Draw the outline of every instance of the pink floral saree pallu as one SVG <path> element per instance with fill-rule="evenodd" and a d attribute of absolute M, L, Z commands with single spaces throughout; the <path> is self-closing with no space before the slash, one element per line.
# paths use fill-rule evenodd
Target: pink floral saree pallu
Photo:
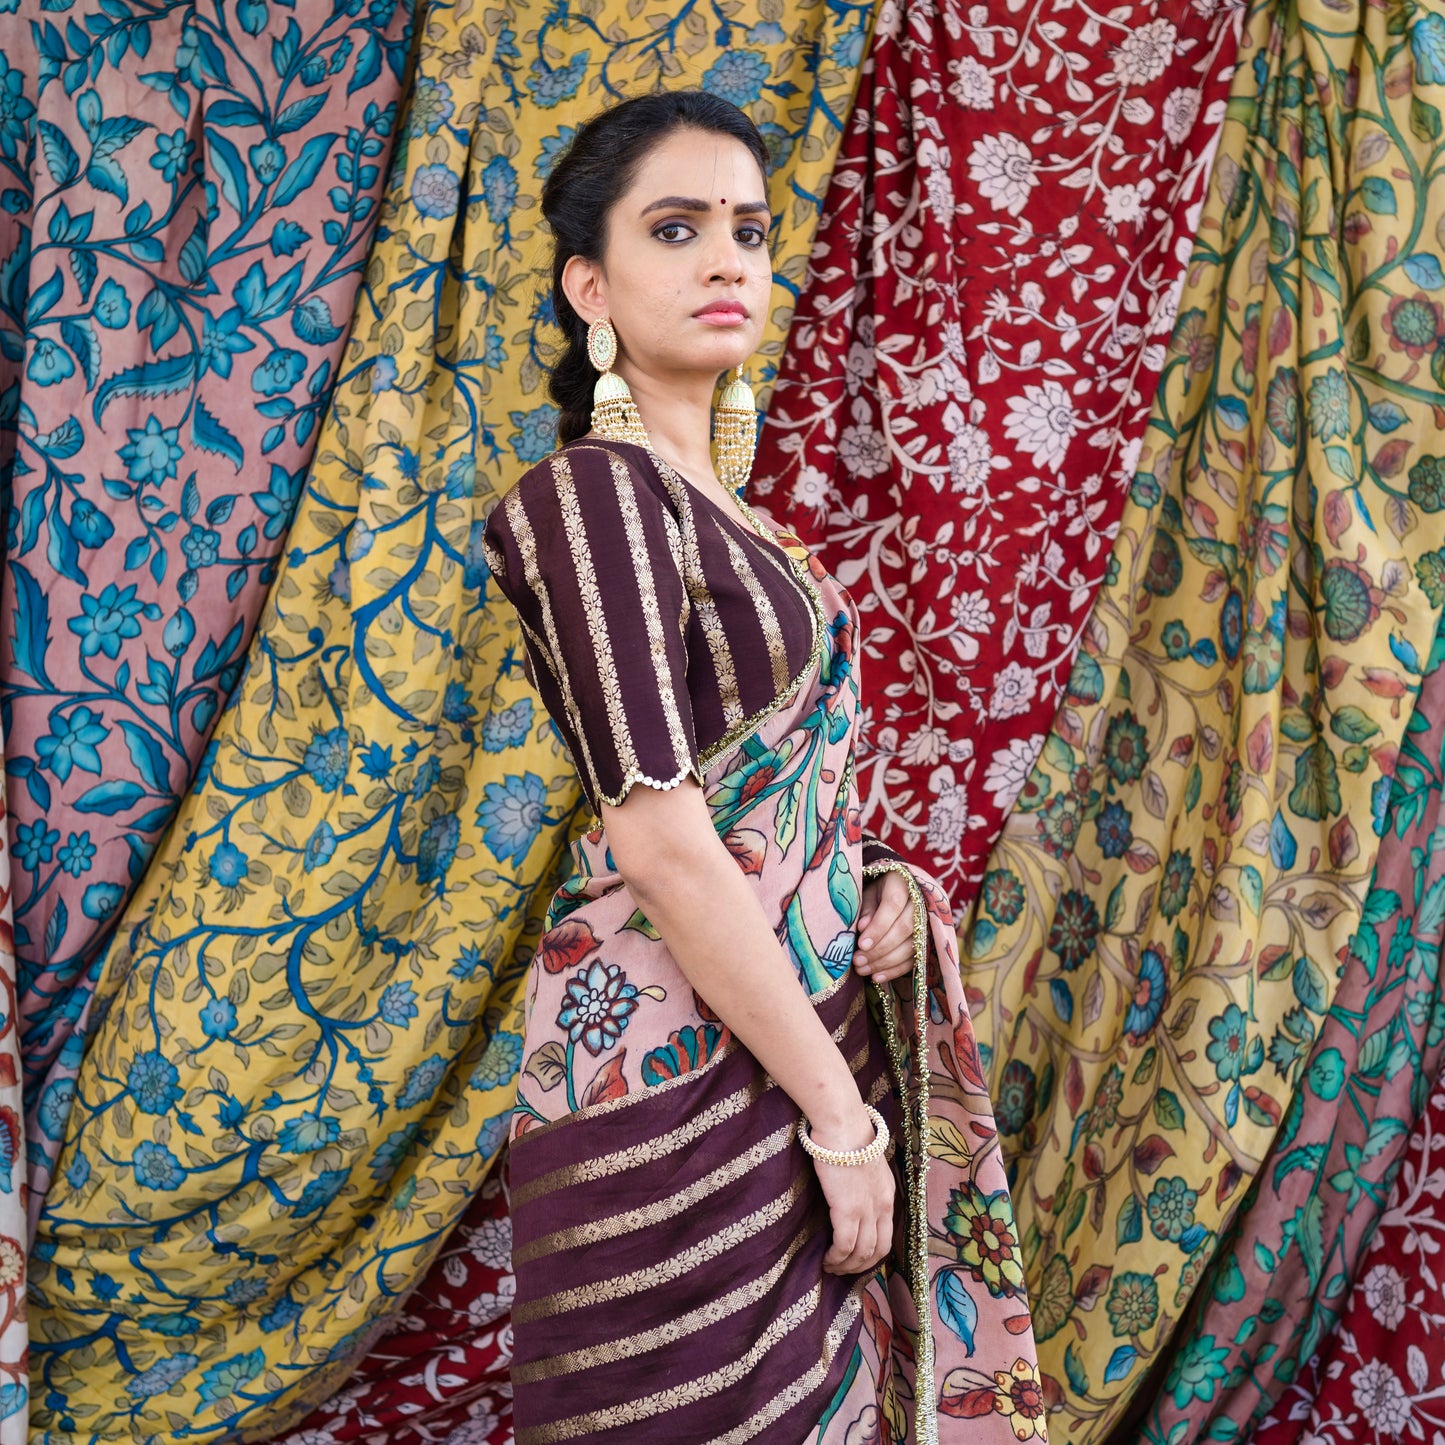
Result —
<path fill-rule="evenodd" d="M 513 1378 L 517 1445 L 563 1442 L 824 1441 L 1043 1440 L 1044 1410 L 1006 1175 L 962 990 L 951 911 L 935 881 L 894 859 L 864 865 L 853 757 L 859 718 L 856 612 L 849 596 L 792 535 L 779 536 L 819 611 L 819 655 L 795 693 L 706 769 L 704 786 L 715 827 L 756 891 L 819 1016 L 848 1058 L 861 1092 L 888 1120 L 899 1187 L 893 1253 L 874 1275 L 834 1276 L 821 1269 L 832 1231 L 815 1169 L 796 1138 L 799 1111 L 698 996 L 614 869 L 601 826 L 574 843 L 575 872 L 554 898 L 529 979 L 523 1067 L 509 1148 L 516 1278 Z M 914 904 L 915 972 L 887 989 L 865 983 L 851 967 L 863 876 L 891 869 L 904 873 Z"/>

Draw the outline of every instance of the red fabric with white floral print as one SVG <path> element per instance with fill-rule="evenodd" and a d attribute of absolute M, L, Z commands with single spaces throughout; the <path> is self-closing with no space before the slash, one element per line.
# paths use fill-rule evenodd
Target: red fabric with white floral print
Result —
<path fill-rule="evenodd" d="M 373 1345 L 345 1387 L 295 1429 L 273 1441 L 271 1445 L 512 1445 L 510 1309 L 516 1286 L 511 1266 L 511 1222 L 500 1160 L 389 1333 Z"/>
<path fill-rule="evenodd" d="M 1395 1187 L 1336 1330 L 1252 1437 L 1256 1445 L 1390 1445 L 1397 1441 L 1445 1441 L 1445 1190 L 1445 1080 L 1441 1080 L 1412 1136 Z"/>
<path fill-rule="evenodd" d="M 1137 0 L 1108 9 L 1014 0 L 996 5 L 883 1 L 759 446 L 752 489 L 784 524 L 811 541 L 861 604 L 869 678 L 858 773 L 867 827 L 936 874 L 961 912 L 1050 724 L 1111 544 L 1161 366 L 1238 43 L 1238 10 L 1222 0 Z"/>

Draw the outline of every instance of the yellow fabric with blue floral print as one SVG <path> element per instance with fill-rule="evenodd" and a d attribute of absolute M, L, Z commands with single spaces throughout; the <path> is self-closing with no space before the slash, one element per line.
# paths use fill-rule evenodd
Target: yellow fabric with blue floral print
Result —
<path fill-rule="evenodd" d="M 669 15 L 615 0 L 575 8 L 457 2 L 420 17 L 416 76 L 347 354 L 286 554 L 239 684 L 171 833 L 127 914 L 105 967 L 56 1178 L 36 1238 L 32 1327 L 36 1428 L 96 1440 L 266 1440 L 331 1391 L 434 1256 L 502 1144 L 520 1062 L 521 982 L 570 841 L 585 823 L 576 776 L 523 674 L 515 616 L 491 589 L 479 546 L 482 521 L 500 492 L 555 444 L 542 364 L 554 343 L 535 289 L 547 255 L 536 202 L 542 179 L 579 121 L 624 91 L 696 82 L 747 107 L 774 151 L 775 261 L 784 292 L 801 284 L 817 214 L 872 18 L 871 1 L 747 0 Z M 764 346 L 763 383 L 782 347 L 791 307 L 774 310 Z"/>

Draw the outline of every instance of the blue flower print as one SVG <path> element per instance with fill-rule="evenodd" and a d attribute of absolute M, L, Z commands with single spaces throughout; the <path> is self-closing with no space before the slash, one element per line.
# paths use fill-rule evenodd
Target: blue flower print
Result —
<path fill-rule="evenodd" d="M 150 1050 L 137 1055 L 131 1064 L 127 1076 L 127 1087 L 139 1109 L 147 1114 L 164 1115 L 183 1097 L 183 1091 L 178 1086 L 179 1073 L 176 1067 L 158 1051 Z"/>
<path fill-rule="evenodd" d="M 539 835 L 544 819 L 547 788 L 539 776 L 529 771 L 524 775 L 510 775 L 500 781 L 486 784 L 476 814 L 476 820 L 483 832 L 483 843 L 499 861 L 521 862 Z"/>
<path fill-rule="evenodd" d="M 138 485 L 157 484 L 176 477 L 176 467 L 183 454 L 179 439 L 179 428 L 166 428 L 153 413 L 141 429 L 127 429 L 128 442 L 118 450 L 119 459 L 125 464 L 129 479 Z"/>
<path fill-rule="evenodd" d="M 749 44 L 759 46 L 775 45 L 784 42 L 786 34 L 782 26 L 774 21 L 763 21 L 749 28 L 745 33 Z"/>
<path fill-rule="evenodd" d="M 18 65 L 12 69 L 4 55 L 0 55 L 0 150 L 12 159 L 18 158 L 20 146 L 25 142 L 28 132 L 28 123 L 35 113 L 35 108 L 24 92 L 23 72 Z"/>
<path fill-rule="evenodd" d="M 26 369 L 26 376 L 39 386 L 55 385 L 74 374 L 75 366 L 68 352 L 51 339 L 38 339 Z"/>
<path fill-rule="evenodd" d="M 531 728 L 534 716 L 534 706 L 531 698 L 523 697 L 506 709 L 489 712 L 482 721 L 481 736 L 484 751 L 491 753 L 502 751 L 521 744 L 527 736 Z"/>
<path fill-rule="evenodd" d="M 554 450 L 560 413 L 555 405 L 545 403 L 526 412 L 514 411 L 509 413 L 510 420 L 519 430 L 510 435 L 509 441 L 520 461 L 527 463 L 538 461 L 547 456 Z"/>
<path fill-rule="evenodd" d="M 349 1175 L 349 1169 L 323 1171 L 306 1185 L 295 1206 L 295 1212 L 298 1217 L 322 1211 L 335 1199 L 347 1182 Z"/>
<path fill-rule="evenodd" d="M 277 1134 L 278 1147 L 284 1152 L 298 1154 L 314 1152 L 335 1143 L 340 1133 L 340 1123 L 336 1118 L 324 1116 L 309 1116 L 287 1122 Z"/>
<path fill-rule="evenodd" d="M 792 133 L 782 126 L 772 122 L 765 122 L 758 127 L 764 141 L 768 156 L 768 170 L 769 174 L 787 161 L 793 149 L 794 137 Z"/>
<path fill-rule="evenodd" d="M 194 620 L 186 607 L 181 607 L 167 622 L 163 635 L 163 644 L 167 652 L 174 657 L 182 656 L 194 638 L 195 632 Z"/>
<path fill-rule="evenodd" d="M 576 135 L 576 127 L 563 125 L 555 135 L 545 137 L 541 143 L 539 155 L 534 167 L 539 178 L 545 180 L 550 174 L 556 163 L 571 145 Z"/>
<path fill-rule="evenodd" d="M 131 319 L 131 304 L 124 286 L 109 277 L 102 285 L 96 296 L 93 311 L 96 321 L 105 328 L 115 330 L 123 329 Z"/>
<path fill-rule="evenodd" d="M 277 179 L 286 164 L 286 155 L 284 150 L 277 142 L 267 140 L 249 148 L 248 155 L 253 170 L 262 185 L 268 185 Z"/>
<path fill-rule="evenodd" d="M 380 1183 L 390 1179 L 409 1152 L 421 1133 L 420 1122 L 414 1122 L 402 1128 L 392 1131 L 377 1148 L 370 1166 L 371 1175 Z"/>
<path fill-rule="evenodd" d="M 43 818 L 32 823 L 19 825 L 15 835 L 14 850 L 22 866 L 28 871 L 34 873 L 42 864 L 50 862 L 54 855 L 54 849 L 60 838 L 59 830 L 49 830 Z"/>
<path fill-rule="evenodd" d="M 219 532 L 210 528 L 199 526 L 192 526 L 181 542 L 181 548 L 191 568 L 202 568 L 213 564 L 219 559 L 221 538 Z"/>
<path fill-rule="evenodd" d="M 239 330 L 243 317 L 238 307 L 231 307 L 218 318 L 205 317 L 198 362 L 200 373 L 210 370 L 220 377 L 229 378 L 232 373 L 232 355 L 254 350 L 254 343 Z"/>
<path fill-rule="evenodd" d="M 557 1016 L 558 1026 L 567 1029 L 572 1043 L 580 1042 L 592 1055 L 599 1055 L 617 1042 L 637 1007 L 638 989 L 628 982 L 619 965 L 605 963 L 599 957 L 568 981 L 564 997 L 565 1001 Z"/>
<path fill-rule="evenodd" d="M 375 533 L 359 519 L 354 521 L 347 532 L 345 544 L 347 561 L 353 564 L 360 561 L 370 553 L 375 543 Z"/>
<path fill-rule="evenodd" d="M 327 586 L 332 597 L 345 603 L 350 603 L 352 599 L 350 566 L 344 558 L 338 557 L 327 579 Z"/>
<path fill-rule="evenodd" d="M 260 1324 L 263 1331 L 271 1332 L 288 1327 L 301 1317 L 303 1311 L 301 1306 L 288 1295 L 277 1302 L 269 1312 L 261 1317 Z"/>
<path fill-rule="evenodd" d="M 294 220 L 285 218 L 277 222 L 272 234 L 270 245 L 273 254 L 279 257 L 288 257 L 292 255 L 311 238 L 311 233 Z"/>
<path fill-rule="evenodd" d="M 169 1192 L 176 1190 L 185 1179 L 185 1172 L 176 1156 L 167 1148 L 152 1141 L 145 1141 L 137 1146 L 133 1159 L 133 1170 L 136 1183 L 147 1189 Z"/>
<path fill-rule="evenodd" d="M 50 1082 L 43 1091 L 37 1110 L 37 1120 L 43 1133 L 49 1139 L 58 1141 L 63 1138 L 75 1091 L 74 1080 L 61 1078 Z"/>
<path fill-rule="evenodd" d="M 179 1338 L 198 1334 L 200 1327 L 200 1322 L 195 1316 L 174 1312 L 142 1317 L 139 1322 L 149 1331 L 169 1338 Z"/>
<path fill-rule="evenodd" d="M 260 395 L 270 397 L 288 392 L 306 371 L 306 359 L 299 351 L 282 348 L 273 351 L 257 366 L 252 375 L 252 389 Z"/>
<path fill-rule="evenodd" d="M 90 870 L 97 850 L 88 830 L 79 834 L 71 832 L 65 844 L 59 849 L 59 860 L 63 868 L 73 877 L 78 878 Z"/>
<path fill-rule="evenodd" d="M 1125 1029 L 1131 1042 L 1142 1042 L 1152 1031 L 1159 1021 L 1168 1000 L 1168 983 L 1163 956 L 1158 948 L 1148 947 L 1142 952 L 1135 990 L 1126 1014 Z"/>
<path fill-rule="evenodd" d="M 408 119 L 408 131 L 414 137 L 434 134 L 452 117 L 454 110 L 451 88 L 448 83 L 429 76 L 419 76 L 415 82 Z"/>
<path fill-rule="evenodd" d="M 110 916 L 121 903 L 126 893 L 119 884 L 106 882 L 93 884 L 87 887 L 82 897 L 82 914 L 95 921 L 103 921 Z"/>
<path fill-rule="evenodd" d="M 339 727 L 316 733 L 303 756 L 302 767 L 322 790 L 332 792 L 340 788 L 345 781 L 348 757 L 349 739 L 345 727 Z"/>
<path fill-rule="evenodd" d="M 218 885 L 224 888 L 235 888 L 249 875 L 249 860 L 244 852 L 234 844 L 223 842 L 211 854 L 209 864 L 211 876 Z"/>
<path fill-rule="evenodd" d="M 423 216 L 434 219 L 444 219 L 454 214 L 457 209 L 460 191 L 460 179 L 446 164 L 437 163 L 419 167 L 413 178 L 411 199 L 415 207 Z"/>
<path fill-rule="evenodd" d="M 1410 32 L 1410 43 L 1415 65 L 1416 80 L 1424 84 L 1445 84 L 1445 19 L 1438 14 L 1418 13 Z"/>
<path fill-rule="evenodd" d="M 91 1173 L 90 1162 L 83 1152 L 77 1152 L 65 1172 L 67 1183 L 74 1189 L 82 1189 L 88 1181 Z"/>
<path fill-rule="evenodd" d="M 303 868 L 306 873 L 312 872 L 316 867 L 324 865 L 334 856 L 337 845 L 335 834 L 329 822 L 323 819 L 314 830 L 303 851 Z"/>
<path fill-rule="evenodd" d="M 255 1349 L 243 1355 L 239 1355 L 213 1365 L 202 1374 L 198 1394 L 205 1401 L 214 1401 L 226 1398 L 260 1374 L 265 1367 L 265 1356 L 263 1350 Z"/>
<path fill-rule="evenodd" d="M 195 1354 L 181 1353 L 167 1356 L 129 1380 L 126 1386 L 127 1393 L 134 1399 L 147 1399 L 164 1393 L 178 1383 L 198 1365 L 199 1359 Z"/>
<path fill-rule="evenodd" d="M 88 499 L 82 497 L 73 503 L 70 526 L 72 534 L 78 545 L 90 549 L 99 548 L 114 535 L 114 523 Z"/>
<path fill-rule="evenodd" d="M 485 521 L 474 521 L 470 530 L 464 565 L 463 584 L 466 588 L 480 591 L 485 587 L 490 575 L 490 569 L 486 561 L 483 549 L 483 542 L 485 527 Z"/>
<path fill-rule="evenodd" d="M 440 777 L 441 769 L 439 761 L 434 757 L 428 757 L 416 771 L 411 791 L 412 799 L 421 800 L 436 785 Z"/>
<path fill-rule="evenodd" d="M 464 982 L 472 980 L 480 969 L 485 968 L 489 976 L 493 975 L 491 965 L 478 946 L 470 944 L 462 948 L 457 961 L 448 971 L 451 976 Z"/>
<path fill-rule="evenodd" d="M 112 583 L 106 586 L 98 598 L 87 593 L 81 596 L 82 616 L 69 619 L 68 628 L 81 638 L 81 652 L 83 657 L 92 657 L 102 652 L 113 661 L 118 658 L 121 640 L 140 636 L 141 629 L 138 617 L 147 610 L 147 605 L 136 598 L 137 586 L 133 583 L 122 590 Z"/>
<path fill-rule="evenodd" d="M 1238 1081 L 1241 1077 L 1246 1056 L 1248 1039 L 1247 1018 L 1236 1003 L 1231 1002 L 1226 1007 L 1222 1016 L 1210 1020 L 1208 1026 L 1211 1042 L 1206 1048 L 1206 1055 L 1215 1068 L 1220 1081 Z"/>
<path fill-rule="evenodd" d="M 394 1027 L 406 1027 L 418 1014 L 415 991 L 410 981 L 398 981 L 389 985 L 383 990 L 379 1003 L 379 1015 L 383 1022 Z"/>
<path fill-rule="evenodd" d="M 475 488 L 476 466 L 474 455 L 467 455 L 458 458 L 450 464 L 445 476 L 446 495 L 455 500 L 469 499 Z"/>
<path fill-rule="evenodd" d="M 1132 818 L 1128 809 L 1120 802 L 1111 802 L 1104 807 L 1095 821 L 1099 848 L 1103 856 L 1111 859 L 1123 856 L 1133 843 Z"/>
<path fill-rule="evenodd" d="M 532 63 L 526 85 L 539 107 L 552 108 L 575 94 L 585 74 L 590 51 L 584 50 L 573 56 L 564 66 L 549 68 L 540 59 Z"/>
<path fill-rule="evenodd" d="M 380 781 L 388 778 L 395 765 L 391 747 L 373 741 L 361 755 L 361 770 L 364 777 Z"/>
<path fill-rule="evenodd" d="M 412 1067 L 408 1072 L 405 1084 L 397 1097 L 397 1107 L 407 1110 L 431 1098 L 447 1070 L 447 1062 L 439 1055 L 433 1054 Z"/>
<path fill-rule="evenodd" d="M 746 50 L 730 50 L 718 58 L 703 75 L 701 88 L 740 107 L 745 107 L 759 100 L 771 69 L 761 54 Z"/>
<path fill-rule="evenodd" d="M 861 62 L 864 50 L 865 38 L 864 29 L 860 26 L 834 40 L 830 53 L 834 64 L 845 69 L 855 69 Z"/>
<path fill-rule="evenodd" d="M 371 387 L 372 394 L 378 394 L 391 388 L 396 382 L 398 375 L 397 363 L 392 355 L 383 355 L 375 360 L 372 368 Z"/>
<path fill-rule="evenodd" d="M 515 168 L 506 156 L 499 154 L 492 157 L 483 169 L 481 176 L 482 193 L 489 217 L 493 224 L 500 225 L 509 218 L 515 207 L 518 189 Z"/>
<path fill-rule="evenodd" d="M 484 366 L 491 369 L 501 369 L 506 363 L 506 353 L 501 334 L 495 326 L 489 324 L 485 329 L 482 361 Z"/>
<path fill-rule="evenodd" d="M 121 1292 L 121 1287 L 112 1277 L 101 1272 L 92 1278 L 90 1288 L 93 1295 L 103 1302 L 110 1302 L 117 1298 Z"/>
<path fill-rule="evenodd" d="M 213 998 L 203 1008 L 200 1015 L 202 1029 L 207 1037 L 218 1040 L 227 1038 L 237 1022 L 237 1014 L 235 1006 L 228 998 Z"/>
<path fill-rule="evenodd" d="M 508 1132 L 511 1114 L 510 1109 L 502 1114 L 483 1123 L 477 1134 L 476 1145 L 478 1153 L 484 1157 L 490 1157 L 500 1148 Z"/>
<path fill-rule="evenodd" d="M 424 831 L 418 845 L 417 878 L 420 883 L 426 884 L 438 881 L 444 876 L 455 856 L 460 837 L 460 819 L 454 814 L 445 814 L 434 819 Z"/>
<path fill-rule="evenodd" d="M 165 181 L 172 182 L 178 179 L 188 168 L 195 150 L 194 142 L 190 141 L 185 130 L 179 128 L 170 135 L 157 135 L 155 151 L 151 158 L 151 165 L 160 172 Z"/>
<path fill-rule="evenodd" d="M 475 713 L 466 685 L 458 680 L 447 684 L 444 694 L 442 708 L 442 716 L 448 722 L 455 724 L 466 724 L 473 720 Z"/>
<path fill-rule="evenodd" d="M 90 707 L 78 706 L 67 716 L 61 716 L 58 710 L 51 714 L 49 735 L 38 738 L 35 747 L 40 766 L 49 770 L 62 783 L 68 780 L 73 768 L 99 775 L 101 767 L 97 746 L 108 736 L 108 731 Z"/>
<path fill-rule="evenodd" d="M 265 1280 L 252 1277 L 247 1277 L 232 1281 L 224 1292 L 224 1298 L 229 1303 L 239 1305 L 251 1304 L 267 1295 L 269 1287 Z"/>
<path fill-rule="evenodd" d="M 523 1047 L 523 1041 L 520 1035 L 503 1031 L 494 1035 L 472 1075 L 469 1086 L 475 1090 L 484 1091 L 504 1087 L 514 1079 L 521 1067 Z"/>

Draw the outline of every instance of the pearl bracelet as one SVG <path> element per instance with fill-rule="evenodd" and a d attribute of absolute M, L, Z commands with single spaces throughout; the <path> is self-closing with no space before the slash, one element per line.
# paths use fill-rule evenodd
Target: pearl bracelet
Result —
<path fill-rule="evenodd" d="M 856 1167 L 866 1165 L 882 1158 L 890 1140 L 889 1131 L 885 1120 L 879 1112 L 871 1106 L 865 1104 L 864 1108 L 875 1128 L 875 1138 L 870 1144 L 862 1148 L 846 1151 L 834 1151 L 817 1145 L 810 1136 L 808 1121 L 804 1119 L 800 1120 L 797 1127 L 798 1139 L 805 1151 L 815 1160 L 840 1167 Z"/>

